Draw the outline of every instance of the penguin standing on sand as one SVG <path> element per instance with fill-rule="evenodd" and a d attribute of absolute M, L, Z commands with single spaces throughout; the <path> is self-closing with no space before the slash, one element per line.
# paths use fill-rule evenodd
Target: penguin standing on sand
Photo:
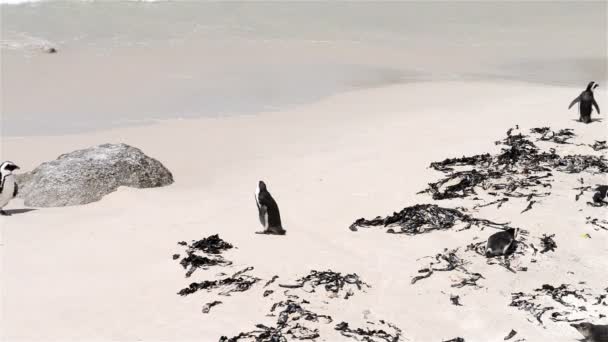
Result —
<path fill-rule="evenodd" d="M 579 104 L 579 112 L 580 116 L 579 121 L 586 123 L 591 123 L 591 114 L 594 106 L 599 115 L 600 113 L 600 109 L 597 103 L 594 98 L 594 89 L 600 86 L 592 80 L 588 85 L 585 91 L 584 91 L 576 98 L 571 102 L 568 108 L 569 109 L 578 102 Z"/>
<path fill-rule="evenodd" d="M 4 161 L 0 166 L 0 215 L 8 215 L 5 211 L 1 210 L 18 194 L 18 186 L 16 182 L 16 177 L 12 172 L 20 168 L 12 162 L 8 161 Z"/>
<path fill-rule="evenodd" d="M 264 234 L 283 235 L 287 232 L 282 227 L 278 205 L 268 191 L 266 185 L 263 181 L 259 181 L 259 183 L 255 193 L 256 204 L 258 209 L 260 222 L 265 229 L 261 232 L 255 232 L 259 234 Z"/>
<path fill-rule="evenodd" d="M 515 242 L 515 238 L 517 231 L 515 228 L 509 228 L 507 230 L 495 233 L 488 238 L 485 255 L 489 258 L 502 255 L 506 256 L 510 253 L 513 246 Z"/>

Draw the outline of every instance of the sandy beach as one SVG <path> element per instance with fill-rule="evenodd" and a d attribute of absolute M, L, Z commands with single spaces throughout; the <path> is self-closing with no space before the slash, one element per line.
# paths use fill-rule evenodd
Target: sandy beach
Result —
<path fill-rule="evenodd" d="M 501 209 L 484 208 L 479 215 L 501 222 L 509 221 L 536 234 L 556 234 L 557 252 L 543 258 L 527 272 L 514 274 L 480 263 L 477 267 L 486 277 L 487 288 L 460 291 L 464 307 L 452 306 L 444 292 L 450 290 L 447 278 L 411 285 L 410 280 L 420 266 L 418 259 L 485 234 L 475 230 L 460 232 L 445 231 L 410 237 L 371 231 L 350 232 L 347 227 L 357 218 L 389 214 L 411 204 L 433 202 L 428 196 L 415 194 L 439 175 L 427 167 L 431 161 L 497 150 L 493 143 L 515 124 L 528 128 L 549 125 L 554 128 L 573 127 L 581 143 L 604 139 L 607 133 L 601 121 L 587 126 L 574 121 L 577 116 L 567 113 L 564 103 L 577 89 L 510 83 L 428 83 L 388 87 L 344 94 L 286 112 L 262 113 L 254 117 L 173 121 L 149 126 L 58 137 L 38 137 L 3 140 L 3 150 L 17 155 L 25 171 L 66 151 L 108 142 L 131 143 L 170 167 L 177 182 L 172 186 L 149 190 L 122 188 L 99 202 L 77 207 L 47 208 L 2 218 L 3 270 L 3 334 L 7 340 L 138 340 L 215 340 L 222 335 L 233 335 L 259 321 L 271 303 L 260 295 L 262 288 L 256 287 L 249 293 L 233 295 L 209 315 L 199 314 L 206 294 L 180 298 L 174 293 L 189 282 L 170 255 L 179 251 L 176 241 L 197 239 L 216 233 L 239 248 L 228 253 L 237 265 L 252 265 L 258 276 L 268 280 L 274 273 L 287 280 L 313 269 L 333 269 L 357 273 L 373 286 L 367 291 L 328 309 L 330 314 L 342 313 L 356 320 L 365 309 L 399 326 L 410 341 L 439 341 L 462 335 L 468 341 L 500 341 L 512 328 L 529 341 L 572 341 L 578 333 L 564 324 L 551 324 L 546 329 L 526 320 L 523 313 L 507 306 L 511 292 L 535 288 L 545 283 L 586 281 L 590 288 L 603 289 L 608 281 L 605 257 L 608 247 L 606 233 L 586 225 L 584 218 L 598 210 L 574 201 L 577 174 L 558 178 L 551 196 L 534 210 L 520 215 L 523 204 L 510 203 Z M 288 235 L 281 237 L 253 235 L 258 228 L 253 193 L 258 179 L 264 179 L 279 203 Z M 583 175 L 588 184 L 605 183 L 605 175 Z M 583 146 L 565 146 L 573 151 L 589 149 Z M 11 202 L 11 208 L 23 208 L 19 200 Z M 591 240 L 580 237 L 589 232 Z"/>
<path fill-rule="evenodd" d="M 515 330 L 509 341 L 576 341 L 582 337 L 569 323 L 585 321 L 608 325 L 608 230 L 591 222 L 607 225 L 606 206 L 592 202 L 593 187 L 608 183 L 606 173 L 595 169 L 606 165 L 607 149 L 594 150 L 590 145 L 607 139 L 606 3 L 454 4 L 397 3 L 387 7 L 364 4 L 227 4 L 183 2 L 67 2 L 2 5 L 0 161 L 13 160 L 25 173 L 65 153 L 107 143 L 123 143 L 137 147 L 172 171 L 173 185 L 144 189 L 122 187 L 91 204 L 61 207 L 27 207 L 19 197 L 3 208 L 13 215 L 0 217 L 0 339 L 4 341 L 214 341 L 265 327 L 278 328 L 290 342 L 303 330 L 288 333 L 279 321 L 314 326 L 315 341 L 503 341 Z M 476 187 L 477 192 L 460 198 L 436 200 L 422 190 L 451 173 L 431 168 L 431 163 L 451 158 L 504 152 L 507 132 L 522 133 L 546 158 L 583 155 L 597 165 L 570 173 L 574 160 L 542 171 L 550 174 L 524 189 L 499 190 L 491 196 L 492 179 Z M 463 225 L 416 234 L 389 234 L 382 225 L 349 229 L 357 219 L 383 217 L 420 204 L 434 204 L 503 225 Z M 215 256 L 225 263 L 196 270 L 189 278 L 180 263 L 188 253 L 186 245 L 216 234 L 235 247 Z M 476 253 L 472 245 L 483 246 L 490 235 L 506 227 L 519 227 L 517 252 L 506 267 Z M 286 236 L 262 235 L 254 194 L 259 180 L 265 181 L 279 207 Z M 310 292 L 291 286 L 314 270 L 347 273 L 369 285 L 332 292 L 320 285 Z M 177 294 L 193 284 L 227 277 L 247 268 L 251 286 L 224 296 L 219 293 L 230 285 L 182 296 Z M 589 124 L 579 122 L 577 108 L 566 109 L 592 79 L 600 84 L 594 96 L 604 111 Z M 435 262 L 455 249 L 463 264 L 453 270 L 437 271 Z M 559 144 L 529 130 L 542 127 L 575 135 Z M 297 302 L 308 310 L 300 319 L 273 310 Z M 367 340 L 343 327 L 342 323 L 376 332 Z M 500 177 L 531 177 L 542 172 L 521 170 Z M 512 305 L 519 297 L 539 307 Z M 558 287 L 564 283 L 572 292 L 563 297 Z M 204 314 L 203 306 L 214 301 L 222 301 Z M 399 332 L 381 339 L 379 330 Z M 50 46 L 57 47 L 57 54 L 43 53 Z M 552 238 L 555 249 L 543 249 Z"/>

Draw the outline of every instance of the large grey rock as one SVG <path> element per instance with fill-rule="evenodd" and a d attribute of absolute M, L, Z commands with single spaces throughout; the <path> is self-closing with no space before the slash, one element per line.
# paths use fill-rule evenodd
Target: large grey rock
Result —
<path fill-rule="evenodd" d="M 24 198 L 26 206 L 43 207 L 49 207 L 79 205 L 98 201 L 104 196 L 114 191 L 121 186 L 126 186 L 138 188 L 146 188 L 166 186 L 173 183 L 173 175 L 160 162 L 147 156 L 140 150 L 125 144 L 106 144 L 61 155 L 56 160 L 43 163 L 32 171 L 16 176 L 20 192 L 19 197 Z"/>

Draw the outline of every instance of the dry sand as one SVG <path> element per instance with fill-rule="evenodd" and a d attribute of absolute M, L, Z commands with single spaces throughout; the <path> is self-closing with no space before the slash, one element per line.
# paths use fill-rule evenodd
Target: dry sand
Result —
<path fill-rule="evenodd" d="M 411 204 L 432 202 L 428 195 L 415 195 L 440 174 L 426 167 L 432 161 L 499 149 L 492 142 L 502 138 L 508 128 L 518 124 L 525 130 L 532 127 L 575 128 L 578 143 L 606 140 L 605 121 L 586 125 L 574 121 L 578 114 L 565 108 L 581 89 L 511 83 L 431 82 L 387 87 L 343 94 L 291 110 L 239 117 L 177 121 L 86 134 L 51 137 L 3 138 L 1 158 L 15 161 L 26 171 L 65 152 L 107 142 L 125 142 L 162 161 L 174 174 L 176 184 L 163 188 L 142 190 L 122 188 L 96 203 L 77 207 L 47 208 L 0 218 L 2 229 L 2 340 L 216 341 L 221 335 L 233 336 L 271 318 L 265 318 L 273 297 L 263 298 L 261 283 L 249 291 L 227 297 L 207 315 L 201 314 L 201 306 L 216 297 L 202 292 L 183 298 L 175 293 L 192 281 L 220 271 L 196 272 L 190 280 L 170 255 L 180 251 L 176 241 L 198 239 L 216 233 L 239 248 L 225 254 L 235 262 L 234 271 L 248 265 L 255 266 L 255 275 L 268 280 L 277 273 L 285 283 L 316 268 L 358 273 L 372 288 L 349 299 L 332 301 L 323 311 L 346 321 L 362 320 L 364 309 L 399 326 L 409 341 L 439 341 L 461 336 L 468 341 L 502 341 L 512 328 L 528 341 L 572 341 L 581 336 L 567 324 L 547 322 L 547 329 L 527 320 L 526 313 L 508 306 L 511 292 L 532 290 L 546 284 L 587 282 L 588 288 L 603 289 L 608 285 L 608 232 L 594 230 L 585 223 L 585 216 L 605 214 L 605 208 L 592 208 L 574 200 L 576 179 L 583 176 L 587 184 L 606 183 L 606 177 L 586 174 L 556 177 L 552 196 L 522 215 L 524 202 L 512 201 L 502 208 L 486 207 L 477 216 L 511 223 L 535 234 L 556 233 L 557 252 L 543 255 L 528 271 L 515 274 L 482 262 L 474 265 L 485 277 L 482 290 L 449 288 L 453 274 L 445 273 L 412 285 L 410 281 L 422 264 L 416 259 L 469 243 L 475 235 L 483 239 L 490 233 L 477 230 L 437 232 L 418 236 L 387 235 L 377 228 L 352 233 L 347 227 L 358 217 L 384 216 Z M 283 237 L 255 235 L 260 228 L 252 194 L 259 179 L 264 179 L 279 205 L 287 235 Z M 463 307 L 450 305 L 449 293 L 460 294 Z M 566 151 L 593 153 L 589 147 L 566 145 Z M 599 105 L 607 106 L 606 91 L 597 93 Z M 22 201 L 14 200 L 8 209 L 23 208 Z M 442 206 L 457 206 L 460 201 L 447 201 Z"/>

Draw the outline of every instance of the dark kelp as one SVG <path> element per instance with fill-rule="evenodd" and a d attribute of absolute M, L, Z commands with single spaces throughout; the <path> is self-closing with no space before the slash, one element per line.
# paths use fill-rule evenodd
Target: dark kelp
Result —
<path fill-rule="evenodd" d="M 310 322 L 316 323 L 320 322 L 326 324 L 333 322 L 331 316 L 318 314 L 304 308 L 303 305 L 309 303 L 304 300 L 298 303 L 290 299 L 289 300 L 277 302 L 271 306 L 270 314 L 273 316 L 278 309 L 282 309 L 277 315 L 277 320 L 274 326 L 269 327 L 262 324 L 256 324 L 257 330 L 253 330 L 248 332 L 243 332 L 236 336 L 231 338 L 224 336 L 220 337 L 220 342 L 236 342 L 242 340 L 272 342 L 279 341 L 302 340 L 313 340 L 320 337 L 318 329 L 310 327 Z"/>
<path fill-rule="evenodd" d="M 364 287 L 370 287 L 367 283 L 363 282 L 356 273 L 350 274 L 343 274 L 339 272 L 335 272 L 330 270 L 324 271 L 320 271 L 312 270 L 309 274 L 297 280 L 295 284 L 279 284 L 280 287 L 293 289 L 296 288 L 301 288 L 307 292 L 315 292 L 320 285 L 327 292 L 329 292 L 333 295 L 338 296 L 341 291 L 346 291 L 345 299 L 354 294 L 353 290 L 362 291 Z"/>
<path fill-rule="evenodd" d="M 429 267 L 423 268 L 418 271 L 421 275 L 413 277 L 410 284 L 414 284 L 420 280 L 428 278 L 436 272 L 440 272 L 457 271 L 465 275 L 459 282 L 452 284 L 452 287 L 460 288 L 466 286 L 473 286 L 478 288 L 482 287 L 476 282 L 484 277 L 479 273 L 469 271 L 465 266 L 470 263 L 468 262 L 457 255 L 458 249 L 450 250 L 446 250 L 442 253 L 435 255 L 434 260 L 430 262 Z"/>
<path fill-rule="evenodd" d="M 259 278 L 244 274 L 245 273 L 254 269 L 253 267 L 249 267 L 237 272 L 231 276 L 217 280 L 205 280 L 201 282 L 197 282 L 191 283 L 188 287 L 183 289 L 177 293 L 181 296 L 186 296 L 201 290 L 205 290 L 209 291 L 215 289 L 221 288 L 223 290 L 218 294 L 227 296 L 234 292 L 243 292 L 249 290 L 251 286 L 260 280 Z"/>
<path fill-rule="evenodd" d="M 457 209 L 441 207 L 434 204 L 416 204 L 416 205 L 404 208 L 399 212 L 384 218 L 378 217 L 372 220 L 368 220 L 361 218 L 355 221 L 348 229 L 356 232 L 359 228 L 363 228 L 375 226 L 386 227 L 394 225 L 400 227 L 400 231 L 396 231 L 392 229 L 387 230 L 388 233 L 393 233 L 411 235 L 426 233 L 433 230 L 444 230 L 449 229 L 458 224 L 463 224 L 462 229 L 468 229 L 473 225 L 477 226 L 497 228 L 503 228 L 508 225 L 505 223 L 496 223 L 488 220 L 475 218 Z"/>
<path fill-rule="evenodd" d="M 402 333 L 401 329 L 393 325 L 382 320 L 379 321 L 381 328 L 373 328 L 366 327 L 365 329 L 361 328 L 351 328 L 347 322 L 342 322 L 336 325 L 335 330 L 339 331 L 344 336 L 358 341 L 379 342 L 383 341 L 388 342 L 398 342 Z M 390 332 L 386 331 L 390 329 Z"/>
<path fill-rule="evenodd" d="M 509 305 L 528 312 L 540 325 L 544 324 L 542 318 L 545 313 L 550 312 L 549 319 L 555 322 L 573 322 L 583 320 L 580 316 L 577 318 L 572 318 L 576 314 L 584 313 L 587 318 L 599 317 L 607 314 L 608 308 L 597 298 L 602 298 L 602 294 L 596 295 L 591 292 L 587 289 L 577 288 L 567 284 L 563 284 L 556 287 L 545 283 L 541 288 L 535 289 L 533 293 L 529 294 L 521 292 L 512 293 L 512 300 Z M 587 305 L 581 305 L 582 302 Z"/>
<path fill-rule="evenodd" d="M 419 193 L 430 193 L 433 199 L 437 200 L 469 197 L 473 195 L 477 196 L 479 191 L 483 190 L 487 195 L 501 197 L 500 202 L 492 201 L 501 205 L 505 202 L 503 198 L 510 197 L 526 198 L 529 203 L 522 213 L 532 209 L 533 198 L 549 196 L 553 177 L 552 170 L 567 173 L 577 173 L 585 171 L 593 173 L 605 173 L 608 169 L 608 164 L 603 157 L 587 155 L 573 155 L 559 156 L 554 149 L 543 151 L 538 147 L 523 134 L 513 134 L 513 129 L 509 129 L 506 139 L 495 143 L 504 146 L 499 154 L 493 155 L 485 154 L 468 157 L 454 158 L 449 158 L 439 162 L 433 162 L 429 167 L 447 174 L 441 179 L 430 184 L 428 188 Z M 571 129 L 567 129 L 554 132 L 545 127 L 532 129 L 532 133 L 540 135 L 539 140 L 562 144 L 566 143 L 575 136 Z"/>

